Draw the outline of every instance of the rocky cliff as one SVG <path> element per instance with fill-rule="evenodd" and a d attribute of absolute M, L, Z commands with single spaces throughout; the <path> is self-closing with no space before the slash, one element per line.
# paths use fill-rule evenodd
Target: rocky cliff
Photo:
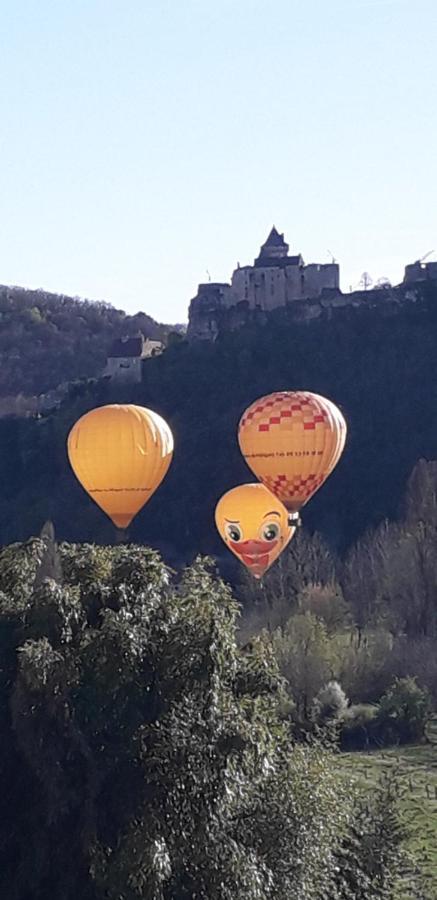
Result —
<path fill-rule="evenodd" d="M 329 320 L 334 316 L 357 310 L 378 312 L 382 315 L 389 316 L 402 306 L 419 302 L 429 289 L 430 282 L 419 281 L 392 287 L 383 287 L 376 289 L 345 294 L 338 290 L 326 290 L 319 296 L 311 299 L 295 300 L 270 312 L 258 308 L 252 309 L 245 300 L 230 307 L 224 304 L 223 285 L 208 284 L 200 287 L 199 294 L 191 301 L 189 312 L 188 338 L 192 341 L 206 340 L 215 341 L 220 334 L 242 328 L 249 325 L 266 323 L 272 316 L 282 315 L 288 322 L 311 322 L 315 320 Z"/>

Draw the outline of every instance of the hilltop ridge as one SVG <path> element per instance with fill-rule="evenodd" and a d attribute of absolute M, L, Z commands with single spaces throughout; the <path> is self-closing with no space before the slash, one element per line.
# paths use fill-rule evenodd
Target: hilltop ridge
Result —
<path fill-rule="evenodd" d="M 437 281 L 427 280 L 377 288 L 370 290 L 359 290 L 346 294 L 338 290 L 325 290 L 318 296 L 305 299 L 297 299 L 269 310 L 259 307 L 251 307 L 247 301 L 241 301 L 234 305 L 227 306 L 223 303 L 217 285 L 209 285 L 191 302 L 188 335 L 192 341 L 214 341 L 224 334 L 255 325 L 265 325 L 271 320 L 280 320 L 291 326 L 298 323 L 329 322 L 339 316 L 372 313 L 377 316 L 393 316 L 403 307 L 420 303 L 429 292 L 437 285 Z"/>
<path fill-rule="evenodd" d="M 403 283 L 394 287 L 384 278 L 371 290 L 366 282 L 362 289 L 344 293 L 340 290 L 340 270 L 338 262 L 305 264 L 301 253 L 289 255 L 289 245 L 274 226 L 252 265 L 237 266 L 232 275 L 230 283 L 207 282 L 199 285 L 197 294 L 191 301 L 189 311 L 188 339 L 214 341 L 219 335 L 254 323 L 265 324 L 271 314 L 285 309 L 287 322 L 309 322 L 321 318 L 328 321 L 337 310 L 354 309 L 362 306 L 370 309 L 383 307 L 383 311 L 387 312 L 405 302 L 415 302 L 421 292 L 416 289 L 426 283 L 437 283 L 437 263 L 418 261 L 406 266 Z M 364 275 L 362 281 L 367 282 L 368 276 Z"/>
<path fill-rule="evenodd" d="M 119 337 L 140 333 L 152 339 L 165 341 L 172 327 L 160 324 L 144 312 L 129 315 L 105 302 L 96 302 L 40 290 L 31 290 L 20 287 L 0 285 L 0 398 L 21 394 L 34 395 L 52 390 L 62 383 L 99 375 L 104 368 L 110 344 Z"/>

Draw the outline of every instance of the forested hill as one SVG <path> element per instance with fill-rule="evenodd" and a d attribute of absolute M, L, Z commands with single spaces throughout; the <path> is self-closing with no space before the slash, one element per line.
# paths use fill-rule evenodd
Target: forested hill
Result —
<path fill-rule="evenodd" d="M 341 406 L 350 427 L 346 451 L 334 474 L 305 510 L 305 524 L 322 532 L 335 547 L 342 548 L 386 516 L 396 516 L 409 474 L 419 457 L 437 458 L 437 287 L 424 286 L 414 303 L 395 308 L 381 300 L 381 309 L 344 309 L 329 322 L 290 323 L 285 310 L 278 310 L 264 327 L 254 326 L 222 336 L 215 344 L 191 346 L 183 342 L 145 365 L 143 385 L 120 389 L 104 380 L 74 386 L 58 412 L 42 420 L 0 420 L 0 541 L 4 543 L 37 532 L 46 518 L 53 518 L 59 536 L 74 540 L 111 540 L 112 530 L 104 515 L 88 499 L 69 470 L 64 445 L 69 428 L 82 411 L 111 401 L 131 401 L 153 408 L 168 420 L 175 434 L 175 458 L 165 482 L 138 517 L 132 529 L 132 539 L 162 548 L 172 561 L 182 560 L 203 551 L 227 555 L 215 533 L 214 507 L 223 491 L 254 478 L 240 457 L 235 430 L 242 411 L 254 399 L 273 390 L 303 388 L 322 393 Z"/>
<path fill-rule="evenodd" d="M 99 374 L 104 366 L 108 349 L 114 338 L 140 331 L 147 337 L 164 340 L 169 328 L 157 323 L 149 316 L 141 312 L 131 317 L 105 303 L 88 301 L 38 290 L 29 290 L 18 287 L 0 286 L 0 397 L 22 393 L 26 395 L 37 395 L 57 387 L 60 383 Z"/>

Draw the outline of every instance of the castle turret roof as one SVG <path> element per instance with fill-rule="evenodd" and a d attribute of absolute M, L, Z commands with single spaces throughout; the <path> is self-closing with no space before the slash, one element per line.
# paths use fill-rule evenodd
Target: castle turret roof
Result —
<path fill-rule="evenodd" d="M 276 264 L 281 265 L 285 265 L 284 260 L 289 259 L 288 254 L 289 246 L 284 239 L 284 235 L 279 233 L 274 225 L 267 239 L 261 247 L 259 256 L 255 262 L 255 266 L 260 266 L 265 264 L 270 265 Z"/>
<path fill-rule="evenodd" d="M 263 247 L 280 246 L 285 246 L 288 251 L 288 246 L 285 241 L 284 234 L 279 234 L 275 226 L 273 226 L 267 239 L 263 245 Z"/>

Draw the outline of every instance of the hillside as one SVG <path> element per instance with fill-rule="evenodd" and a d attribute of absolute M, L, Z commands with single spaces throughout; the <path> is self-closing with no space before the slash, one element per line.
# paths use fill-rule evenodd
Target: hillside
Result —
<path fill-rule="evenodd" d="M 149 316 L 141 312 L 132 316 L 105 303 L 88 301 L 38 290 L 28 290 L 18 287 L 0 286 L 0 397 L 22 393 L 26 395 L 38 395 L 56 387 L 62 382 L 99 375 L 105 365 L 108 348 L 114 338 L 139 331 L 152 339 L 164 339 L 170 328 L 157 323 Z"/>
<path fill-rule="evenodd" d="M 437 286 L 423 286 L 414 303 L 395 308 L 389 304 L 374 308 L 349 309 L 328 320 L 305 323 L 290 322 L 286 310 L 278 310 L 263 327 L 253 324 L 243 330 L 225 334 L 214 344 L 190 345 L 183 341 L 147 364 L 142 385 L 120 388 L 104 381 L 92 381 L 73 386 L 59 411 L 43 420 L 0 420 L 0 542 L 8 542 L 36 532 L 46 518 L 53 518 L 59 535 L 72 540 L 112 540 L 111 524 L 86 496 L 73 477 L 66 458 L 65 441 L 69 428 L 80 414 L 93 406 L 113 401 L 136 402 L 153 408 L 170 422 L 176 441 L 175 459 L 163 485 L 134 523 L 131 538 L 161 547 L 172 561 L 184 561 L 200 551 L 228 556 L 216 534 L 213 518 L 215 503 L 226 489 L 253 478 L 241 458 L 236 441 L 236 427 L 243 409 L 255 398 L 276 389 L 308 388 L 332 398 L 341 407 L 350 425 L 346 452 L 335 473 L 305 511 L 305 525 L 320 530 L 334 548 L 342 550 L 368 528 L 397 513 L 408 477 L 417 459 L 437 457 Z M 114 310 L 107 317 L 118 317 Z"/>

